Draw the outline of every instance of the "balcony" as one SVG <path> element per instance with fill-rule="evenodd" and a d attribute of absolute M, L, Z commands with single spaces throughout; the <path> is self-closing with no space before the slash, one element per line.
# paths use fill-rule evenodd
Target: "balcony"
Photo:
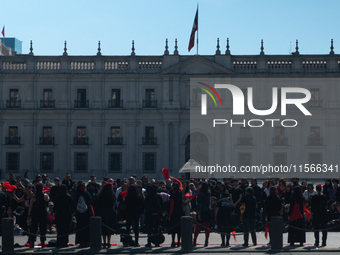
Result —
<path fill-rule="evenodd" d="M 39 144 L 42 145 L 54 145 L 54 137 L 39 137 Z"/>
<path fill-rule="evenodd" d="M 74 100 L 74 108 L 89 108 L 89 100 Z"/>
<path fill-rule="evenodd" d="M 308 145 L 323 145 L 323 138 L 321 137 L 308 137 Z"/>
<path fill-rule="evenodd" d="M 20 145 L 20 137 L 5 137 L 5 144 L 8 145 Z"/>
<path fill-rule="evenodd" d="M 143 100 L 143 108 L 157 108 L 157 100 Z"/>
<path fill-rule="evenodd" d="M 287 145 L 288 143 L 288 139 L 287 137 L 283 137 L 275 136 L 277 137 L 273 137 L 272 144 L 275 145 Z"/>
<path fill-rule="evenodd" d="M 21 108 L 21 100 L 6 100 L 6 108 Z"/>
<path fill-rule="evenodd" d="M 250 137 L 239 137 L 238 140 L 238 145 L 252 145 L 253 143 L 252 138 Z"/>
<path fill-rule="evenodd" d="M 122 145 L 122 139 L 123 141 L 122 137 L 108 137 L 108 145 Z"/>
<path fill-rule="evenodd" d="M 142 137 L 142 144 L 145 145 L 157 145 L 157 137 Z"/>
<path fill-rule="evenodd" d="M 119 100 L 111 99 L 112 100 L 108 100 L 108 107 L 111 108 L 123 108 L 123 100 Z"/>
<path fill-rule="evenodd" d="M 308 102 L 307 107 L 312 108 L 321 108 L 322 106 L 322 100 L 311 100 L 309 101 Z"/>
<path fill-rule="evenodd" d="M 88 145 L 88 137 L 74 137 L 74 139 L 73 144 L 76 145 Z"/>
<path fill-rule="evenodd" d="M 55 100 L 40 100 L 40 108 L 55 108 Z"/>

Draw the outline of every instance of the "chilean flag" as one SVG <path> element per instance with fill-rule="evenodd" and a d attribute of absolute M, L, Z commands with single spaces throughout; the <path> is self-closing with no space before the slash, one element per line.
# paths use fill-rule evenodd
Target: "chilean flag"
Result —
<path fill-rule="evenodd" d="M 5 26 L 3 26 L 2 33 L 3 37 L 5 37 Z"/>
<path fill-rule="evenodd" d="M 188 49 L 189 53 L 190 51 L 194 46 L 195 37 L 195 33 L 198 29 L 198 6 L 197 9 L 193 25 L 191 34 L 189 44 Z"/>

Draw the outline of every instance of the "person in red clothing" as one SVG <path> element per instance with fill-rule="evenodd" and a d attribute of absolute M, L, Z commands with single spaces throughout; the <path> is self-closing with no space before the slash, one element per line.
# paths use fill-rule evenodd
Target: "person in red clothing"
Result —
<path fill-rule="evenodd" d="M 169 220 L 169 231 L 172 235 L 172 242 L 171 247 L 175 247 L 175 237 L 177 233 L 178 242 L 177 245 L 178 247 L 180 244 L 181 232 L 180 219 L 184 214 L 182 204 L 182 183 L 178 180 L 176 178 L 170 177 L 173 181 L 172 190 L 171 188 L 170 195 L 170 204 L 168 220 Z"/>
<path fill-rule="evenodd" d="M 292 199 L 290 206 L 289 215 L 289 224 L 288 239 L 288 243 L 290 243 L 290 246 L 294 246 L 295 241 L 296 242 L 300 243 L 300 247 L 304 245 L 302 244 L 306 242 L 306 238 L 305 231 L 302 229 L 305 229 L 305 222 L 303 214 L 304 214 L 304 198 L 302 195 L 301 187 L 297 186 L 294 189 L 294 191 Z"/>

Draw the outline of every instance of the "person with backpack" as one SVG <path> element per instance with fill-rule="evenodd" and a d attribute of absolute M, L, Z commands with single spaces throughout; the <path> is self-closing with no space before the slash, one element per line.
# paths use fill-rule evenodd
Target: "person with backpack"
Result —
<path fill-rule="evenodd" d="M 145 211 L 146 224 L 147 224 L 148 239 L 147 243 L 144 247 L 151 247 L 151 242 L 152 237 L 150 236 L 153 236 L 154 243 L 156 247 L 159 247 L 161 233 L 160 232 L 160 222 L 163 216 L 163 202 L 162 197 L 158 194 L 156 194 L 157 189 L 158 188 L 154 185 L 150 186 L 147 186 L 146 191 L 147 194 L 144 202 L 146 210 Z"/>
<path fill-rule="evenodd" d="M 79 182 L 78 185 L 76 193 L 76 202 L 75 200 L 76 208 L 76 218 L 77 222 L 76 235 L 76 244 L 80 244 L 79 248 L 88 247 L 90 242 L 89 220 L 91 216 L 94 216 L 92 204 L 92 200 L 90 195 L 86 190 L 85 185 L 83 182 Z"/>

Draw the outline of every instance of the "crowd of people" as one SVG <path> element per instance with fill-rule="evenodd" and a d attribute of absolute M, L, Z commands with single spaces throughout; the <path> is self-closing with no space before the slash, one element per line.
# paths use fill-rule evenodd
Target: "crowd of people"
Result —
<path fill-rule="evenodd" d="M 271 218 L 277 216 L 282 216 L 285 229 L 288 225 L 288 243 L 292 246 L 296 243 L 303 245 L 306 240 L 306 230 L 314 230 L 315 246 L 320 246 L 319 231 L 322 230 L 322 245 L 326 247 L 327 237 L 327 229 L 340 221 L 340 198 L 339 179 L 327 179 L 324 185 L 316 185 L 304 181 L 300 183 L 297 177 L 292 178 L 288 184 L 284 178 L 266 180 L 259 186 L 256 178 L 252 178 L 249 184 L 247 179 L 225 178 L 221 181 L 214 179 L 192 179 L 176 178 L 169 176 L 167 169 L 163 169 L 164 180 L 149 179 L 147 175 L 143 175 L 139 181 L 135 175 L 122 180 L 105 177 L 99 184 L 93 174 L 86 183 L 73 180 L 68 172 L 62 180 L 55 176 L 53 184 L 47 174 L 37 175 L 33 182 L 10 173 L 8 180 L 1 184 L 0 201 L 0 218 L 13 217 L 17 229 L 21 229 L 21 233 L 28 236 L 28 245 L 33 249 L 37 233 L 44 248 L 47 232 L 57 231 L 57 247 L 68 247 L 68 238 L 70 233 L 76 232 L 76 243 L 83 247 L 90 246 L 89 219 L 93 216 L 100 216 L 102 220 L 102 235 L 104 247 L 110 248 L 112 234 L 121 234 L 124 246 L 132 245 L 139 248 L 139 231 L 149 234 L 146 247 L 159 246 L 162 241 L 162 233 L 166 232 L 172 236 L 172 247 L 180 246 L 181 235 L 180 218 L 184 216 L 191 216 L 194 220 L 193 230 L 195 247 L 201 230 L 205 231 L 205 241 L 204 246 L 208 246 L 211 230 L 221 234 L 221 246 L 228 247 L 231 235 L 236 231 L 244 231 L 244 246 L 249 246 L 249 233 L 251 236 L 253 245 L 257 245 L 256 231 L 263 229 L 271 235 Z M 134 234 L 134 239 L 131 243 L 131 227 Z"/>

